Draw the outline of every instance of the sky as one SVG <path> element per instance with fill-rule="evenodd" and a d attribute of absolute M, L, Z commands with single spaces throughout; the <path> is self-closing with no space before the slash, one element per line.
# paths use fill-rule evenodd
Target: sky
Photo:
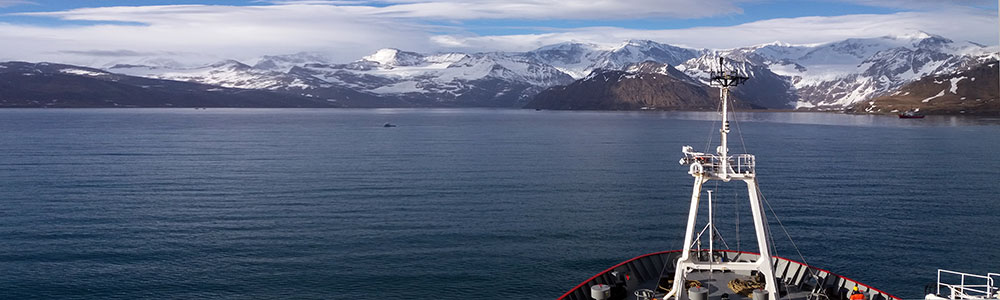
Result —
<path fill-rule="evenodd" d="M 959 41 L 971 41 L 987 45 L 1000 45 L 997 1 L 961 0 L 599 0 L 318 0 L 294 1 L 231 0 L 215 1 L 178 0 L 0 0 L 0 60 L 46 61 L 96 66 L 166 58 L 186 64 L 208 63 L 223 59 L 234 59 L 253 64 L 259 56 L 310 52 L 319 53 L 339 62 L 354 61 L 383 47 L 429 53 L 455 51 L 525 51 L 560 42 L 584 42 L 611 45 L 630 39 L 646 39 L 684 47 L 720 49 L 748 46 L 778 41 L 793 44 L 815 44 L 851 38 L 896 35 L 922 31 Z"/>

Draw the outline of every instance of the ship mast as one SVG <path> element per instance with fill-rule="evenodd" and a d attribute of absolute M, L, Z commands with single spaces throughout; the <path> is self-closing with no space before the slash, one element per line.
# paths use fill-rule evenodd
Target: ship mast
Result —
<path fill-rule="evenodd" d="M 717 151 L 721 157 L 721 168 L 728 171 L 728 133 L 730 132 L 728 116 L 729 89 L 738 85 L 749 79 L 748 77 L 742 76 L 737 72 L 728 72 L 724 71 L 724 59 L 719 56 L 719 71 L 711 77 L 712 81 L 720 84 L 720 98 L 722 101 L 722 126 L 720 129 L 721 139 L 721 143 L 720 147 Z M 728 172 L 724 172 L 723 176 L 723 180 L 728 182 Z"/>
<path fill-rule="evenodd" d="M 678 300 L 687 300 L 686 283 L 687 274 L 694 272 L 730 271 L 749 276 L 752 271 L 758 271 L 765 279 L 765 289 L 770 300 L 777 300 L 778 293 L 769 244 L 770 238 L 755 175 L 755 157 L 750 154 L 741 154 L 730 156 L 728 145 L 728 134 L 730 130 L 728 113 L 730 90 L 750 79 L 736 70 L 726 70 L 724 60 L 719 57 L 719 70 L 712 72 L 711 82 L 720 88 L 721 111 L 722 125 L 720 130 L 721 140 L 715 155 L 692 151 L 694 147 L 686 146 L 681 149 L 685 156 L 680 161 L 681 165 L 689 165 L 689 172 L 694 178 L 688 221 L 682 253 L 676 264 L 673 287 L 664 299 L 673 297 Z M 734 179 L 746 182 L 760 258 L 752 262 L 715 261 L 714 245 L 710 244 L 709 257 L 707 261 L 701 259 L 702 255 L 691 255 L 695 239 L 695 228 L 698 217 L 699 205 L 703 184 L 711 180 L 718 180 L 728 182 Z"/>

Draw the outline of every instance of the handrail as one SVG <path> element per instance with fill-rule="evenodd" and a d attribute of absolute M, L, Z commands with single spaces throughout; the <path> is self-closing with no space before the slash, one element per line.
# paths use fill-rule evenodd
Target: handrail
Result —
<path fill-rule="evenodd" d="M 755 156 L 750 154 L 737 154 L 729 157 L 729 174 L 754 174 L 756 165 L 755 162 Z M 696 155 L 692 155 L 689 161 L 701 163 L 705 173 L 718 173 L 718 172 L 722 165 L 722 159 L 719 155 L 703 154 Z"/>
<path fill-rule="evenodd" d="M 995 292 L 996 292 L 996 296 L 999 300 L 1000 298 L 1000 287 L 991 284 L 991 287 L 987 290 L 991 289 L 993 290 L 988 292 L 991 296 Z M 994 273 L 990 272 L 992 273 L 987 273 L 987 275 L 986 276 L 991 278 L 995 277 L 1000 278 L 1000 273 Z"/>
<path fill-rule="evenodd" d="M 987 276 L 941 269 L 938 269 L 937 276 L 937 294 L 941 295 L 941 287 L 944 287 L 948 289 L 950 293 L 950 299 L 956 299 L 961 298 L 961 295 L 972 296 L 976 296 L 968 292 L 972 292 L 977 295 L 980 294 L 987 297 L 993 296 L 993 290 L 998 288 L 995 287 L 993 277 L 1000 277 L 1000 274 L 994 273 L 988 273 Z M 960 284 L 953 284 L 943 283 L 941 277 L 942 274 L 960 275 Z M 985 280 L 985 284 L 966 284 L 966 277 Z M 978 288 L 986 288 L 984 290 Z"/>

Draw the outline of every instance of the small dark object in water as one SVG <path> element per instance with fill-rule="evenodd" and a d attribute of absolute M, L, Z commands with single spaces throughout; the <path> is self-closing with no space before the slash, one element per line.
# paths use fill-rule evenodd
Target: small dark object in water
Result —
<path fill-rule="evenodd" d="M 389 123 L 385 123 L 383 127 L 388 128 L 393 127 L 397 127 L 397 125 Z"/>

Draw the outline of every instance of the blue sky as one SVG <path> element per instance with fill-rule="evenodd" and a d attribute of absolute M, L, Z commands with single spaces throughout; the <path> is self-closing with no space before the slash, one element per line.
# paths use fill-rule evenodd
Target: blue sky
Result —
<path fill-rule="evenodd" d="M 900 9 L 824 1 L 762 1 L 740 5 L 744 12 L 705 18 L 652 18 L 601 20 L 530 20 L 520 19 L 498 20 L 477 20 L 463 22 L 463 26 L 473 32 L 484 35 L 497 35 L 545 32 L 545 28 L 573 28 L 597 26 L 608 27 L 619 27 L 633 29 L 677 29 L 706 26 L 729 26 L 756 21 L 778 18 L 789 18 L 811 16 L 832 16 L 856 14 L 884 14 L 905 11 Z"/>
<path fill-rule="evenodd" d="M 385 46 L 425 52 L 446 51 L 521 51 L 548 44 L 569 41 L 613 43 L 628 39 L 644 39 L 697 48 L 728 48 L 777 41 L 800 44 L 829 42 L 850 37 L 870 37 L 924 31 L 957 40 L 969 40 L 988 45 L 998 45 L 997 2 L 974 0 L 941 1 L 937 0 L 598 0 L 382 0 L 235 1 L 158 0 L 0 0 L 0 40 L 9 46 L 0 50 L 0 60 L 66 58 L 101 60 L 100 53 L 115 51 L 139 55 L 247 59 L 262 55 L 305 51 L 326 53 L 336 58 L 350 60 Z"/>
<path fill-rule="evenodd" d="M 740 5 L 744 12 L 704 18 L 667 17 L 663 18 L 620 18 L 607 20 L 593 19 L 558 19 L 544 20 L 519 18 L 471 20 L 461 22 L 462 26 L 470 32 L 483 35 L 498 35 L 544 32 L 546 28 L 572 28 L 602 26 L 610 26 L 634 29 L 676 29 L 700 26 L 728 26 L 755 21 L 777 18 L 788 18 L 810 16 L 831 16 L 855 14 L 882 14 L 906 11 L 905 9 L 873 5 L 864 5 L 834 1 L 803 0 L 797 1 L 753 1 Z M 22 0 L 0 8 L 0 22 L 7 22 L 51 26 L 67 26 L 85 24 L 99 24 L 103 22 L 69 21 L 46 17 L 36 17 L 12 15 L 17 13 L 59 11 L 82 8 L 124 6 L 202 5 L 245 6 L 276 5 L 281 4 L 262 1 L 231 0 L 213 1 L 183 0 L 108 0 L 86 1 L 54 0 Z M 354 5 L 390 6 L 389 2 L 365 2 Z M 431 24 L 450 25 L 454 23 L 427 21 Z M 997 3 L 990 2 L 994 11 Z"/>

